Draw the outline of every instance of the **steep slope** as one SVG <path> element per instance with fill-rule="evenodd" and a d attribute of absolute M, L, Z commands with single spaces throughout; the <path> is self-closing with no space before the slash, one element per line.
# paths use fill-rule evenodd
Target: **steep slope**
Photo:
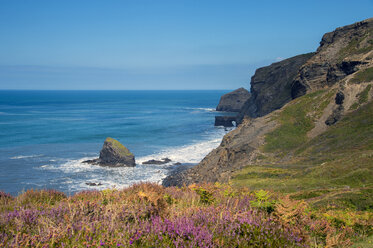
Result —
<path fill-rule="evenodd" d="M 292 175 L 291 167 L 302 168 L 295 173 L 304 173 L 314 166 L 321 166 L 326 160 L 316 160 L 313 153 L 305 153 L 308 149 L 305 144 L 316 143 L 323 133 L 336 128 L 337 132 L 345 133 L 346 141 L 355 140 L 357 144 L 363 141 L 362 136 L 370 143 L 372 137 L 366 134 L 358 136 L 360 129 L 356 127 L 355 132 L 340 131 L 343 119 L 351 118 L 352 123 L 359 122 L 354 112 L 365 113 L 368 119 L 372 117 L 362 110 L 371 107 L 373 75 L 373 48 L 366 44 L 370 44 L 371 30 L 366 28 L 373 22 L 373 18 L 363 22 L 338 29 L 325 35 L 316 54 L 303 65 L 296 77 L 303 80 L 303 72 L 310 79 L 312 75 L 320 75 L 311 80 L 301 81 L 308 85 L 304 95 L 293 100 L 280 109 L 255 119 L 244 118 L 241 125 L 235 130 L 225 136 L 220 146 L 207 155 L 198 165 L 186 171 L 166 178 L 164 182 L 165 185 L 179 185 L 203 182 L 227 182 L 232 178 L 232 174 L 246 166 L 250 168 L 267 164 L 286 168 L 285 172 L 273 175 L 264 171 L 253 171 L 254 175 L 257 173 L 271 177 L 281 177 L 285 178 Z M 339 82 L 329 83 L 326 76 L 332 74 L 317 66 L 311 71 L 312 65 L 315 61 L 335 61 L 335 65 L 341 60 L 333 57 L 339 56 L 344 50 L 341 64 L 345 73 L 345 65 L 351 69 L 348 73 L 338 75 Z M 354 33 L 359 41 L 365 44 L 363 50 L 350 49 L 349 41 L 355 40 Z M 371 175 L 372 164 L 368 164 L 360 175 Z M 336 136 L 331 135 L 326 138 L 331 144 L 340 142 Z M 351 157 L 348 149 L 341 151 L 341 158 Z M 372 147 L 368 145 L 360 151 L 370 155 Z M 245 185 L 253 186 L 258 182 L 243 181 Z M 372 124 L 367 120 L 369 132 L 373 133 Z M 338 52 L 330 53 L 331 47 L 338 47 Z M 346 48 L 340 48 L 341 40 L 345 41 Z M 353 174 L 348 174 L 346 179 L 353 181 Z M 353 67 L 349 67 L 351 61 L 359 61 Z M 322 185 L 315 176 L 314 185 Z M 344 165 L 353 168 L 352 160 Z M 343 35 L 352 34 L 346 40 Z M 305 67 L 310 70 L 306 74 Z M 297 188 L 297 185 L 293 185 L 293 190 Z M 305 162 L 309 160 L 316 163 Z M 301 181 L 294 181 L 301 184 Z M 353 185 L 347 184 L 350 188 Z M 329 153 L 325 153 L 326 158 Z M 334 40 L 337 45 L 333 44 Z M 303 151 L 299 148 L 303 147 Z"/>
<path fill-rule="evenodd" d="M 235 185 L 248 186 L 252 189 L 270 189 L 289 193 L 293 193 L 293 197 L 297 199 L 305 199 L 315 206 L 327 206 L 332 204 L 334 208 L 349 208 L 361 211 L 368 210 L 373 211 L 373 112 L 372 89 L 368 95 L 370 102 L 363 104 L 358 110 L 350 112 L 340 121 L 323 133 L 312 139 L 297 138 L 293 137 L 286 140 L 289 144 L 285 149 L 282 144 L 281 133 L 285 124 L 274 130 L 266 136 L 266 144 L 262 148 L 262 152 L 252 164 L 239 171 L 235 172 L 232 180 Z M 309 130 L 306 124 L 302 130 Z"/>
<path fill-rule="evenodd" d="M 315 55 L 302 66 L 292 85 L 291 92 L 293 99 L 312 91 L 333 85 L 342 79 L 360 69 L 361 66 L 366 64 L 372 60 L 373 38 L 373 17 L 366 20 L 350 25 L 339 28 L 332 32 L 327 33 L 323 36 Z"/>

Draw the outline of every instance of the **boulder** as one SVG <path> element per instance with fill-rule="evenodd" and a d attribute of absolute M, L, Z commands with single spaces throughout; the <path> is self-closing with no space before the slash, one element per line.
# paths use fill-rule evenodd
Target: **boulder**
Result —
<path fill-rule="evenodd" d="M 91 186 L 100 186 L 103 184 L 99 183 L 86 182 L 86 185 Z"/>
<path fill-rule="evenodd" d="M 244 104 L 250 97 L 251 94 L 245 89 L 244 88 L 240 88 L 233 91 L 222 96 L 218 105 L 216 108 L 217 111 L 235 112 L 239 112 Z"/>
<path fill-rule="evenodd" d="M 100 155 L 98 159 L 84 161 L 83 163 L 87 163 L 111 167 L 133 167 L 136 165 L 135 162 L 135 158 L 133 154 L 123 145 L 118 141 L 115 139 L 108 137 L 105 141 L 103 146 L 100 152 Z"/>

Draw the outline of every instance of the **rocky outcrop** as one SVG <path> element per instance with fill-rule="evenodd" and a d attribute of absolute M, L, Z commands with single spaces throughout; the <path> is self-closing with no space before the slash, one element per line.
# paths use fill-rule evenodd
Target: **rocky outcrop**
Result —
<path fill-rule="evenodd" d="M 335 99 L 335 103 L 337 106 L 332 112 L 332 113 L 327 119 L 325 122 L 326 125 L 330 126 L 334 124 L 339 121 L 342 117 L 344 110 L 343 102 L 344 102 L 345 97 L 343 92 L 341 91 L 340 91 L 336 94 Z"/>
<path fill-rule="evenodd" d="M 100 155 L 98 159 L 84 161 L 83 163 L 88 163 L 102 166 L 115 167 L 133 167 L 136 165 L 135 162 L 135 158 L 133 154 L 123 145 L 118 141 L 115 139 L 108 137 L 105 141 L 103 146 L 100 152 Z"/>
<path fill-rule="evenodd" d="M 235 121 L 236 123 L 236 116 L 215 116 L 215 124 L 213 125 L 218 126 L 231 127 L 235 126 L 234 123 Z"/>
<path fill-rule="evenodd" d="M 251 89 L 250 87 L 251 96 L 245 103 L 237 117 L 239 123 L 243 120 L 244 116 L 255 117 L 263 116 L 273 111 L 282 107 L 283 105 L 292 100 L 291 89 L 292 83 L 302 65 L 313 56 L 313 53 L 300 55 L 257 69 L 254 75 L 251 79 Z"/>
<path fill-rule="evenodd" d="M 218 105 L 216 108 L 217 111 L 235 112 L 239 112 L 246 101 L 250 98 L 251 94 L 245 89 L 244 88 L 240 88 L 233 91 L 222 96 Z"/>
<path fill-rule="evenodd" d="M 264 134 L 273 129 L 276 125 L 275 121 L 271 120 L 270 116 L 267 116 L 250 120 L 246 118 L 244 121 L 239 127 L 225 135 L 220 146 L 209 153 L 199 164 L 192 168 L 169 176 L 163 181 L 163 186 L 180 186 L 194 183 L 213 182 L 226 182 L 230 179 L 232 172 L 233 172 L 249 164 L 256 154 L 256 150 L 264 141 Z"/>
<path fill-rule="evenodd" d="M 314 56 L 301 67 L 298 74 L 294 80 L 291 87 L 291 93 L 293 99 L 312 91 L 333 85 L 337 82 L 349 75 L 359 70 L 359 66 L 366 64 L 371 58 L 369 52 L 373 50 L 373 18 L 371 18 L 360 22 L 339 28 L 332 32 L 327 33 L 323 36 L 319 47 Z"/>

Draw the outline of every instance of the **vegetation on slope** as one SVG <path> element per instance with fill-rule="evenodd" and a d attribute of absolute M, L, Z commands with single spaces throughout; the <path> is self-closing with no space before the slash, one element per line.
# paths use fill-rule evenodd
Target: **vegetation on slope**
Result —
<path fill-rule="evenodd" d="M 277 128 L 266 136 L 262 152 L 255 163 L 236 173 L 232 181 L 235 186 L 247 186 L 252 190 L 263 189 L 286 193 L 293 199 L 304 200 L 314 209 L 325 214 L 340 215 L 342 222 L 347 223 L 349 216 L 362 215 L 371 215 L 373 211 L 373 101 L 368 103 L 368 93 L 371 88 L 370 84 L 358 95 L 359 109 L 347 115 L 333 126 L 329 127 L 327 131 L 312 139 L 307 137 L 307 132 L 313 128 L 313 117 L 318 116 L 326 106 L 324 101 L 335 95 L 320 91 L 299 98 L 287 106 L 274 117 L 281 123 Z M 369 219 L 369 231 L 366 235 L 372 234 L 373 226 L 373 220 Z"/>
<path fill-rule="evenodd" d="M 367 30 L 367 33 L 362 37 L 355 37 L 350 41 L 348 45 L 339 51 L 338 56 L 339 61 L 341 61 L 348 56 L 355 55 L 363 54 L 373 50 L 373 30 L 369 29 L 371 30 Z"/>
<path fill-rule="evenodd" d="M 301 190 L 309 190 L 325 188 L 340 188 L 373 187 L 373 102 L 368 103 L 345 117 L 325 132 L 311 140 L 307 140 L 306 132 L 312 128 L 310 119 L 312 118 L 309 109 L 317 109 L 315 113 L 322 108 L 322 104 L 315 108 L 310 100 L 320 93 L 318 92 L 301 98 L 293 104 L 286 107 L 279 117 L 283 124 L 267 136 L 263 151 L 280 151 L 284 138 L 289 144 L 285 145 L 287 153 L 292 155 L 285 162 L 281 162 L 281 156 L 271 156 L 265 153 L 258 162 L 245 168 L 236 174 L 234 182 L 239 185 L 247 185 L 253 188 L 271 188 L 285 192 L 293 192 Z M 287 133 L 292 138 L 286 138 L 282 132 L 285 125 L 288 129 Z M 291 125 L 297 121 L 309 123 L 306 125 Z M 290 115 L 291 111 L 298 108 L 300 110 Z"/>
<path fill-rule="evenodd" d="M 355 83 L 368 82 L 373 81 L 373 67 L 369 67 L 369 68 L 362 70 L 356 73 L 356 75 L 352 78 L 351 82 Z"/>
<path fill-rule="evenodd" d="M 86 191 L 67 198 L 63 193 L 49 190 L 28 191 L 15 198 L 4 193 L 0 193 L 0 247 L 300 247 L 334 245 L 344 246 L 352 243 L 349 239 L 359 237 L 369 230 L 369 215 L 354 215 L 347 218 L 343 212 L 333 212 L 323 213 L 313 211 L 307 203 L 276 195 L 264 190 L 251 192 L 245 188 L 236 189 L 228 185 L 214 184 L 199 186 L 193 185 L 181 188 L 167 188 L 154 184 L 137 184 L 122 190 Z"/>
<path fill-rule="evenodd" d="M 306 95 L 294 100 L 274 118 L 281 124 L 275 130 L 267 134 L 265 140 L 265 144 L 263 148 L 264 152 L 275 152 L 285 154 L 290 151 L 293 150 L 303 144 L 307 141 L 307 134 L 314 126 L 314 120 L 320 117 L 322 112 L 328 104 L 334 94 L 334 91 L 326 92 L 323 89 Z"/>

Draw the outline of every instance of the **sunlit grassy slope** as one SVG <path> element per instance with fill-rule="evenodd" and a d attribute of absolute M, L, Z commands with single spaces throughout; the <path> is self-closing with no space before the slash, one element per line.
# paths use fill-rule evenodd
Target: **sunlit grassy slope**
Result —
<path fill-rule="evenodd" d="M 236 173 L 233 181 L 234 185 L 247 186 L 253 189 L 270 189 L 283 192 L 293 193 L 295 198 L 309 200 L 316 206 L 334 205 L 334 207 L 373 211 L 373 102 L 363 105 L 357 110 L 349 114 L 325 132 L 312 139 L 307 138 L 307 132 L 313 128 L 313 118 L 320 116 L 320 111 L 326 107 L 325 103 L 333 95 L 320 91 L 305 96 L 298 99 L 288 106 L 275 117 L 281 125 L 266 136 L 266 143 L 263 147 L 263 154 L 257 162 Z"/>

